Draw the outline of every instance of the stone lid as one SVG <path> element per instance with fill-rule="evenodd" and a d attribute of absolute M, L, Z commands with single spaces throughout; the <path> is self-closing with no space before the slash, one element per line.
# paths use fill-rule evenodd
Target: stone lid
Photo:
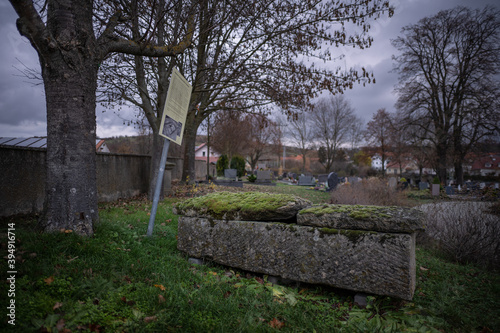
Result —
<path fill-rule="evenodd" d="M 273 222 L 277 221 L 284 222 L 291 220 L 295 220 L 297 213 L 302 209 L 312 205 L 310 201 L 292 195 L 282 194 L 274 194 L 258 192 L 242 192 L 238 193 L 226 192 L 217 192 L 203 196 L 189 199 L 175 205 L 173 209 L 174 214 L 182 215 L 192 217 L 210 217 L 215 219 L 228 220 L 265 221 Z"/>
<path fill-rule="evenodd" d="M 328 205 L 313 206 L 300 211 L 297 217 L 297 224 L 301 225 L 323 227 L 337 229 L 366 230 L 384 232 L 409 233 L 424 229 L 424 214 L 419 210 L 413 208 L 378 206 L 346 205 L 339 205 L 332 204 Z"/>

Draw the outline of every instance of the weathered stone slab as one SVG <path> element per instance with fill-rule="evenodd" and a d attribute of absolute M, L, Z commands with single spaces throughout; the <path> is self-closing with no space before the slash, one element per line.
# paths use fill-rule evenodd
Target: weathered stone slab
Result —
<path fill-rule="evenodd" d="M 362 230 L 384 232 L 411 233 L 424 229 L 423 220 L 424 217 L 422 212 L 416 209 L 399 207 L 348 205 L 331 205 L 314 206 L 300 211 L 297 217 L 297 224 L 302 225 L 340 229 Z"/>
<path fill-rule="evenodd" d="M 298 185 L 301 186 L 311 186 L 315 185 L 314 182 L 314 178 L 311 176 L 299 176 Z"/>
<path fill-rule="evenodd" d="M 308 283 L 322 284 L 352 290 L 375 294 L 392 296 L 409 300 L 413 297 L 415 286 L 415 234 L 385 233 L 366 231 L 344 230 L 295 225 L 291 224 L 219 220 L 210 218 L 190 217 L 183 216 L 179 218 L 178 235 L 178 249 L 193 257 L 209 259 L 224 265 Z"/>
<path fill-rule="evenodd" d="M 321 183 L 326 184 L 328 180 L 328 174 L 320 174 L 318 177 L 318 183 Z"/>
<path fill-rule="evenodd" d="M 235 169 L 224 169 L 224 177 L 226 178 L 235 179 L 237 176 L 237 170 Z"/>
<path fill-rule="evenodd" d="M 269 170 L 258 170 L 257 173 L 257 177 L 256 182 L 259 183 L 270 183 L 271 181 L 271 171 Z"/>
<path fill-rule="evenodd" d="M 419 185 L 419 190 L 424 190 L 429 188 L 429 183 L 425 182 L 420 182 Z"/>
<path fill-rule="evenodd" d="M 183 215 L 193 217 L 207 217 L 224 220 L 274 221 L 295 222 L 297 213 L 302 209 L 313 205 L 310 201 L 292 195 L 280 194 L 275 194 L 256 192 L 235 193 L 227 192 L 216 192 L 204 196 L 189 199 L 175 205 L 173 210 L 175 214 Z"/>

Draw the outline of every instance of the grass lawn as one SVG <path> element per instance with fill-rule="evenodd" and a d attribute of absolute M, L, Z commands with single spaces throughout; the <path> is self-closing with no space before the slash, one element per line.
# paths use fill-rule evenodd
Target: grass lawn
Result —
<path fill-rule="evenodd" d="M 417 288 L 413 302 L 406 302 L 387 297 L 377 296 L 369 297 L 369 305 L 365 310 L 353 305 L 353 293 L 324 287 L 307 285 L 284 287 L 267 283 L 267 278 L 211 264 L 201 266 L 189 264 L 186 257 L 176 249 L 177 217 L 172 214 L 172 205 L 180 198 L 169 198 L 159 204 L 153 238 L 145 237 L 151 204 L 141 200 L 117 202 L 100 206 L 100 222 L 93 238 L 81 238 L 71 233 L 41 234 L 32 231 L 34 218 L 12 218 L 2 220 L 2 256 L 7 256 L 7 223 L 15 223 L 16 250 L 15 313 L 16 332 L 58 332 L 126 332 L 321 332 L 343 331 L 348 332 L 416 332 L 493 332 L 500 327 L 500 275 L 472 266 L 455 265 L 424 249 L 417 249 Z M 279 185 L 275 187 L 258 187 L 262 190 L 284 193 L 291 192 L 317 203 L 328 201 L 328 194 L 296 186 Z M 7 295 L 9 284 L 3 283 L 1 289 L 2 295 Z M 189 189 L 183 192 L 188 196 L 193 189 Z"/>

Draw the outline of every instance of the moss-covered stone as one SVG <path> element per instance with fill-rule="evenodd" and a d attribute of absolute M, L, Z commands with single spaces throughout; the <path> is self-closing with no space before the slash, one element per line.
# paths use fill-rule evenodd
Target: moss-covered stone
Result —
<path fill-rule="evenodd" d="M 230 192 L 217 192 L 203 196 L 189 199 L 174 206 L 174 213 L 187 216 L 203 216 L 226 220 L 242 220 L 265 221 L 284 221 L 294 219 L 299 210 L 312 205 L 309 201 L 303 199 L 292 195 L 255 192 L 234 193 Z"/>
<path fill-rule="evenodd" d="M 359 230 L 369 230 L 383 232 L 394 232 L 411 233 L 417 230 L 423 229 L 423 215 L 419 210 L 400 207 L 348 205 L 320 205 L 307 208 L 299 212 L 297 220 L 299 224 L 313 226 L 338 229 Z"/>

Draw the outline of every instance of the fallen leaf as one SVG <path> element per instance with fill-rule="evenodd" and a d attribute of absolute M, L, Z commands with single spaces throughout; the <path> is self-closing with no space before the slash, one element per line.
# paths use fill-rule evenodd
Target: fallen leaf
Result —
<path fill-rule="evenodd" d="M 65 322 L 63 318 L 62 318 L 57 322 L 56 327 L 58 331 L 60 331 L 64 328 L 65 324 Z"/>
<path fill-rule="evenodd" d="M 49 277 L 45 279 L 44 278 L 44 282 L 48 285 L 50 285 L 54 280 L 54 276 L 51 276 Z"/>
<path fill-rule="evenodd" d="M 163 285 L 159 284 L 157 284 L 153 285 L 163 291 L 167 290 L 166 289 Z"/>
<path fill-rule="evenodd" d="M 424 271 L 428 271 L 429 269 L 422 266 L 420 266 L 420 270 Z"/>
<path fill-rule="evenodd" d="M 166 301 L 163 295 L 159 294 L 158 297 L 159 304 L 160 303 L 164 303 Z"/>
<path fill-rule="evenodd" d="M 146 323 L 150 323 L 150 322 L 158 320 L 157 319 L 157 317 L 155 316 L 151 316 L 149 317 L 145 317 L 144 320 Z"/>
<path fill-rule="evenodd" d="M 89 330 L 92 332 L 97 332 L 97 333 L 101 332 L 101 326 L 98 324 L 89 324 Z"/>
<path fill-rule="evenodd" d="M 269 322 L 269 326 L 271 326 L 273 328 L 280 329 L 285 325 L 284 323 L 279 321 L 277 318 L 272 318 L 274 319 Z"/>
<path fill-rule="evenodd" d="M 53 310 L 55 310 L 61 307 L 63 304 L 62 302 L 56 302 L 54 306 L 53 305 Z"/>
<path fill-rule="evenodd" d="M 264 284 L 264 280 L 262 278 L 256 277 L 255 278 L 255 279 L 258 283 L 263 284 Z"/>
<path fill-rule="evenodd" d="M 231 294 L 231 293 L 232 292 L 228 291 L 224 294 L 224 298 L 228 298 Z"/>

